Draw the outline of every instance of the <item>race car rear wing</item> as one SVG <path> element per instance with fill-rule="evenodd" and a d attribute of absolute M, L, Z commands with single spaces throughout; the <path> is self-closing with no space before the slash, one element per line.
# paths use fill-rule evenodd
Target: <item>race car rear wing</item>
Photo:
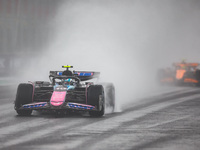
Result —
<path fill-rule="evenodd" d="M 185 66 L 192 67 L 196 67 L 200 64 L 198 63 L 175 63 L 172 65 L 176 66 L 180 66 L 181 67 Z"/>
<path fill-rule="evenodd" d="M 100 72 L 96 72 L 84 71 L 73 71 L 72 76 L 78 77 L 81 81 L 84 81 L 89 80 L 94 78 L 98 78 L 100 76 Z M 65 71 L 50 71 L 50 75 L 48 75 L 52 77 L 53 76 L 63 76 L 63 72 Z"/>
<path fill-rule="evenodd" d="M 100 72 L 95 72 L 81 71 L 74 71 L 74 75 L 75 75 L 82 81 L 90 80 L 91 79 L 95 78 L 99 78 L 100 74 Z"/>

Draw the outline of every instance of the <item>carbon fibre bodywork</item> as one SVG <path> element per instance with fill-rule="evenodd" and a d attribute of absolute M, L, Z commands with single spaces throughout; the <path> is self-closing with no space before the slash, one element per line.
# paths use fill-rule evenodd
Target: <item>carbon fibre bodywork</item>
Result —
<path fill-rule="evenodd" d="M 102 85 L 98 84 L 96 85 L 92 82 L 82 82 L 94 78 L 98 78 L 100 74 L 99 72 L 73 71 L 73 73 L 69 72 L 67 67 L 67 75 L 65 71 L 50 71 L 49 77 L 51 82 L 39 81 L 31 82 L 27 83 L 23 83 L 19 84 L 16 97 L 15 104 L 15 109 L 19 115 L 31 114 L 32 110 L 46 110 L 63 111 L 67 110 L 80 111 L 87 111 L 93 116 L 103 116 L 105 107 L 105 102 L 104 89 Z M 66 83 L 69 79 L 71 82 Z"/>
<path fill-rule="evenodd" d="M 33 96 L 32 103 L 23 105 L 18 109 L 30 109 L 34 110 L 45 109 L 53 110 L 64 109 L 86 110 L 98 110 L 94 107 L 96 106 L 86 105 L 87 101 L 87 89 L 85 89 L 90 87 L 88 86 L 82 86 L 84 85 L 75 88 L 72 90 L 68 90 L 63 86 L 61 84 L 60 88 L 65 88 L 65 90 L 62 89 L 60 90 L 55 89 L 55 85 L 48 83 L 50 82 L 45 82 L 38 81 L 31 83 L 32 82 L 28 83 L 32 86 L 33 86 Z M 53 94 L 59 94 L 64 91 L 66 92 L 65 95 L 64 103 L 58 107 L 52 105 L 51 103 L 52 97 L 53 99 Z"/>
<path fill-rule="evenodd" d="M 198 68 L 199 64 L 197 63 L 187 63 L 183 62 L 181 63 L 175 63 L 173 64 L 173 68 L 160 69 L 158 72 L 158 75 L 159 83 L 164 84 L 169 84 L 182 85 L 187 84 L 191 85 L 195 85 L 199 86 L 200 84 L 200 70 Z"/>

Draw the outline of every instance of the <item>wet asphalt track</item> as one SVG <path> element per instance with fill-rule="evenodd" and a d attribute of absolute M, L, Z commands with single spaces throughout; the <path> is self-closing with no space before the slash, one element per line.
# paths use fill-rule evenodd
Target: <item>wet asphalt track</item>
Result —
<path fill-rule="evenodd" d="M 31 150 L 47 150 L 53 150 L 57 149 L 62 150 L 118 150 L 116 149 L 125 150 L 200 150 L 200 88 L 184 87 L 164 87 L 147 98 L 131 104 L 130 103 L 122 106 L 124 111 L 111 114 L 108 114 L 101 118 L 91 118 L 86 114 L 82 116 L 77 114 L 60 116 L 45 114 L 40 114 L 35 111 L 31 117 L 21 117 L 17 116 L 13 108 L 13 97 L 8 94 L 12 89 L 5 87 L 0 89 L 1 98 L 0 96 L 0 148 L 6 150 L 10 149 Z"/>

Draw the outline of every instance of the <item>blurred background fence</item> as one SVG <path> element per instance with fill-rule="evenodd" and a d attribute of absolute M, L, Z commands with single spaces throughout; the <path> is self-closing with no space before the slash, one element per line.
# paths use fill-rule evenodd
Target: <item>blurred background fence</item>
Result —
<path fill-rule="evenodd" d="M 42 48 L 50 42 L 50 38 L 53 36 L 54 32 L 53 28 L 51 24 L 52 19 L 54 19 L 56 12 L 57 8 L 61 1 L 59 0 L 0 0 L 0 76 L 2 77 L 9 76 L 15 74 L 19 74 L 19 68 L 22 67 L 22 68 L 34 63 L 34 59 L 33 58 L 37 57 L 40 53 Z"/>

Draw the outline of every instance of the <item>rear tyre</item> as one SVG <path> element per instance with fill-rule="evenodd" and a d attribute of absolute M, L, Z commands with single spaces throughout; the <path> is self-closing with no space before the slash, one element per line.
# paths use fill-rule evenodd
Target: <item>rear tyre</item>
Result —
<path fill-rule="evenodd" d="M 198 69 L 197 68 L 195 75 L 196 75 L 196 79 L 199 80 L 200 80 L 200 70 Z"/>
<path fill-rule="evenodd" d="M 195 76 L 198 81 L 199 82 L 195 85 L 200 86 L 200 70 L 198 68 L 195 73 Z"/>
<path fill-rule="evenodd" d="M 32 102 L 33 90 L 33 85 L 24 83 L 22 84 L 21 84 L 18 86 L 16 98 L 15 103 L 15 109 L 18 114 L 24 116 L 31 115 L 32 111 L 33 110 L 23 110 L 19 109 L 22 105 L 31 103 Z"/>
<path fill-rule="evenodd" d="M 101 85 L 91 85 L 88 89 L 88 96 L 87 101 L 89 105 L 92 105 L 96 107 L 99 111 L 89 111 L 90 116 L 95 117 L 100 117 L 104 115 L 105 111 L 105 107 L 104 104 L 105 106 L 104 97 L 104 93 L 103 86 Z"/>

